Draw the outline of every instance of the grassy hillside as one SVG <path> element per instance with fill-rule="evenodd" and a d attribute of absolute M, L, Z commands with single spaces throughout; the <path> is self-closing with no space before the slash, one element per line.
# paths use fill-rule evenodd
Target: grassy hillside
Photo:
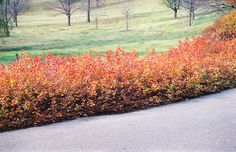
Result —
<path fill-rule="evenodd" d="M 176 20 L 173 19 L 173 12 L 164 6 L 161 2 L 161 0 L 135 0 L 135 4 L 130 21 L 130 31 L 126 32 L 124 30 L 124 21 L 119 4 L 116 3 L 92 12 L 92 23 L 86 23 L 86 12 L 80 11 L 72 16 L 72 27 L 66 27 L 66 16 L 57 14 L 47 7 L 50 0 L 31 0 L 31 7 L 29 11 L 19 17 L 19 27 L 12 30 L 10 38 L 4 38 L 5 44 L 0 43 L 0 63 L 8 63 L 14 61 L 16 52 L 20 52 L 24 50 L 34 55 L 40 55 L 42 50 L 52 51 L 53 53 L 64 54 L 80 54 L 92 50 L 102 52 L 108 49 L 114 49 L 119 46 L 124 48 L 127 50 L 137 50 L 141 55 L 148 49 L 156 48 L 159 51 L 166 51 L 168 48 L 176 46 L 178 42 L 186 37 L 198 36 L 204 28 L 210 24 L 218 17 L 214 14 L 206 16 L 198 16 L 192 27 L 188 27 L 188 18 L 187 13 L 184 9 L 179 12 L 179 18 Z M 95 12 L 100 14 L 99 23 L 99 30 L 95 30 L 94 15 Z M 115 2 L 116 0 L 111 1 Z"/>

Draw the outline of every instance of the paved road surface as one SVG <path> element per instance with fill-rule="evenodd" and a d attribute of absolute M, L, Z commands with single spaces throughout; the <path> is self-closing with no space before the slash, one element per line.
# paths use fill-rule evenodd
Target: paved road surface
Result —
<path fill-rule="evenodd" d="M 68 121 L 45 126 L 8 132 L 0 133 L 0 152 L 236 152 L 236 88 L 219 94 L 207 96 L 196 99 L 183 102 L 130 113 L 114 115 L 110 115 L 77 119 L 73 121 Z"/>

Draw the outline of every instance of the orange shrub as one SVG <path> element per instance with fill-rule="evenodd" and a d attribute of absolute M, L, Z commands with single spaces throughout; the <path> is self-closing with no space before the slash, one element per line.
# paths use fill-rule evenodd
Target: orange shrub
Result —
<path fill-rule="evenodd" d="M 0 130 L 6 130 L 31 126 L 77 117 L 103 113 L 128 111 L 132 109 L 138 109 L 159 104 L 173 102 L 188 98 L 219 91 L 223 89 L 234 87 L 236 86 L 236 40 L 226 41 L 211 40 L 201 37 L 181 42 L 178 48 L 171 49 L 168 53 L 162 55 L 158 54 L 154 51 L 146 53 L 145 57 L 141 58 L 134 52 L 128 54 L 119 48 L 115 51 L 108 51 L 102 56 L 91 53 L 81 56 L 71 56 L 63 57 L 48 54 L 44 60 L 40 57 L 32 57 L 24 54 L 20 61 L 9 65 L 8 67 L 0 66 Z"/>
<path fill-rule="evenodd" d="M 228 14 L 227 14 L 216 21 L 213 25 L 209 27 L 205 30 L 203 31 L 203 35 L 209 38 L 224 40 L 231 40 L 235 38 L 236 38 L 236 10 L 235 10 Z"/>
<path fill-rule="evenodd" d="M 236 4 L 236 0 L 227 0 L 227 4 L 230 5 L 235 5 Z"/>

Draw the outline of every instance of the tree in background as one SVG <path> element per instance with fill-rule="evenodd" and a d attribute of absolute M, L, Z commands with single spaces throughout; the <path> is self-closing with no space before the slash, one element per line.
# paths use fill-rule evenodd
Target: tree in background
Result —
<path fill-rule="evenodd" d="M 107 5 L 109 0 L 86 0 L 85 3 L 86 1 L 85 5 L 87 13 L 87 22 L 91 22 L 91 17 L 92 13 L 90 13 L 94 10 L 99 10 L 97 9 L 103 6 L 106 6 Z M 100 15 L 95 15 L 95 21 L 97 24 L 98 19 L 97 21 L 98 18 L 96 18 Z"/>
<path fill-rule="evenodd" d="M 1 31 L 2 35 L 3 36 L 9 37 L 10 35 L 10 26 L 12 15 L 11 13 L 10 0 L 1 0 L 0 11 L 2 32 Z"/>
<path fill-rule="evenodd" d="M 61 14 L 63 14 L 67 16 L 67 25 L 70 26 L 71 26 L 71 17 L 75 11 L 79 9 L 80 8 L 76 5 L 76 1 L 77 2 L 81 0 L 57 0 L 57 3 L 52 3 L 51 6 L 54 10 L 55 11 Z"/>
<path fill-rule="evenodd" d="M 18 15 L 23 12 L 28 8 L 28 0 L 11 0 L 10 5 L 11 3 L 11 9 L 13 17 L 14 23 L 15 21 L 15 26 L 18 27 Z"/>
<path fill-rule="evenodd" d="M 205 7 L 206 1 L 207 0 L 182 0 L 181 4 L 187 11 L 188 9 L 189 15 L 189 26 L 193 26 L 192 25 L 193 20 L 195 20 L 195 11 L 201 7 Z"/>
<path fill-rule="evenodd" d="M 129 21 L 130 15 L 132 11 L 132 10 L 134 7 L 134 0 L 120 0 L 120 7 L 124 16 L 125 20 L 125 31 L 128 31 L 129 29 Z"/>
<path fill-rule="evenodd" d="M 100 8 L 108 5 L 108 1 L 106 0 L 95 0 L 91 3 L 93 4 L 91 5 L 93 9 L 92 12 L 93 15 L 95 19 L 95 24 L 97 30 L 99 27 L 99 18 L 102 14 L 102 13 L 101 9 L 98 8 Z"/>
<path fill-rule="evenodd" d="M 4 34 L 4 22 L 3 17 L 1 12 L 0 15 L 0 36 L 1 38 Z M 2 11 L 3 0 L 0 0 L 0 8 Z"/>
<path fill-rule="evenodd" d="M 235 9 L 236 7 L 236 0 L 206 0 L 210 3 L 209 6 L 211 6 L 215 11 L 219 11 L 224 12 L 225 9 Z"/>
<path fill-rule="evenodd" d="M 181 4 L 181 0 L 164 0 L 164 3 L 166 6 L 174 11 L 174 18 L 177 19 L 177 15 L 178 11 L 180 8 Z"/>
<path fill-rule="evenodd" d="M 98 11 L 96 13 L 95 21 L 96 25 L 96 29 L 98 29 Z M 96 0 L 96 10 L 98 10 L 98 7 L 99 8 L 101 4 L 101 0 Z"/>
<path fill-rule="evenodd" d="M 236 0 L 182 0 L 181 2 L 181 6 L 187 10 L 188 10 L 189 14 L 189 25 L 191 26 L 193 21 L 195 20 L 195 12 L 196 10 L 200 10 L 202 12 L 199 14 L 203 15 L 210 14 L 210 13 L 219 12 L 224 13 L 231 9 L 236 7 Z"/>
<path fill-rule="evenodd" d="M 3 0 L 0 0 L 0 12 L 1 10 L 0 15 L 0 35 L 2 33 L 3 27 L 3 17 L 1 11 L 2 13 L 2 10 Z"/>

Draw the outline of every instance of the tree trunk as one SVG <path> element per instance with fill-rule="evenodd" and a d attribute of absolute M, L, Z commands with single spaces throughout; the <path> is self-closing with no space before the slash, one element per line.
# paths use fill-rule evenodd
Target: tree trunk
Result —
<path fill-rule="evenodd" d="M 96 31 L 98 28 L 98 17 L 96 15 Z"/>
<path fill-rule="evenodd" d="M 87 6 L 88 4 L 87 8 L 88 6 L 87 11 L 87 22 L 88 22 L 92 21 L 90 19 L 90 15 L 91 3 L 90 5 L 91 1 L 92 0 L 88 0 L 88 2 Z"/>
<path fill-rule="evenodd" d="M 189 16 L 189 26 L 192 26 L 192 11 L 190 9 Z"/>
<path fill-rule="evenodd" d="M 6 23 L 5 26 L 5 31 L 6 37 L 10 37 L 9 25 Z"/>
<path fill-rule="evenodd" d="M 13 15 L 14 18 L 15 26 L 18 27 L 18 18 L 17 7 L 17 3 L 15 2 L 12 4 L 14 5 L 13 8 L 14 9 L 13 11 L 14 17 Z"/>
<path fill-rule="evenodd" d="M 174 18 L 177 19 L 177 9 L 175 9 L 174 12 Z"/>
<path fill-rule="evenodd" d="M 14 20 L 16 28 L 17 26 L 18 28 L 18 16 L 16 15 Z"/>
<path fill-rule="evenodd" d="M 68 26 L 71 26 L 71 1 L 69 1 L 67 2 L 68 10 L 67 14 L 68 20 Z"/>
<path fill-rule="evenodd" d="M 95 22 L 96 26 L 96 31 L 98 28 L 98 14 L 96 14 L 96 22 L 95 20 L 96 24 Z M 96 0 L 96 9 L 100 8 L 99 7 L 99 0 Z"/>
<path fill-rule="evenodd" d="M 11 1 L 7 0 L 5 6 L 6 4 L 5 9 L 5 15 L 4 13 L 5 19 L 4 17 L 5 21 L 4 20 L 5 24 L 5 31 L 6 37 L 9 37 L 10 35 L 9 27 L 8 22 L 9 22 L 8 19 L 8 7 L 10 3 L 10 2 Z"/>
<path fill-rule="evenodd" d="M 125 18 L 126 30 L 127 32 L 129 29 L 128 23 L 129 25 L 128 20 L 128 13 L 126 13 Z"/>
<path fill-rule="evenodd" d="M 71 17 L 72 16 L 68 15 L 68 26 L 71 26 Z"/>
<path fill-rule="evenodd" d="M 96 7 L 98 10 L 99 6 L 99 0 L 96 0 Z"/>
<path fill-rule="evenodd" d="M 192 17 L 194 21 L 195 19 L 195 11 L 193 9 L 192 13 Z"/>

